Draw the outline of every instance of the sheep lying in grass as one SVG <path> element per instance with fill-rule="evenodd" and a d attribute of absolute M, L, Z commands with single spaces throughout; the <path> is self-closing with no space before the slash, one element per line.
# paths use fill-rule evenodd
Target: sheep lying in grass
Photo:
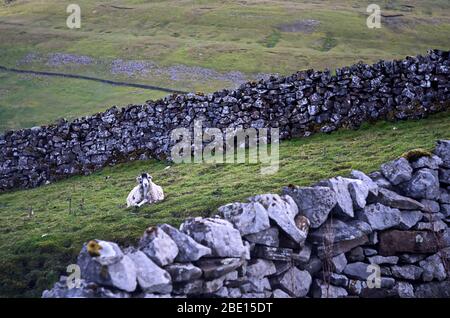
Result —
<path fill-rule="evenodd" d="M 138 184 L 129 194 L 127 198 L 127 207 L 136 206 L 134 207 L 139 207 L 147 203 L 149 204 L 164 200 L 164 193 L 162 187 L 159 186 L 152 182 L 152 177 L 148 173 L 144 173 L 136 178 Z"/>

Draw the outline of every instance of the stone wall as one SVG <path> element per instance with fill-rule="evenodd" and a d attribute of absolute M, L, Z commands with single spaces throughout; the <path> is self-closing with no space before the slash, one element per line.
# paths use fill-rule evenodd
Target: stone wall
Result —
<path fill-rule="evenodd" d="M 188 219 L 178 229 L 167 224 L 147 228 L 138 246 L 122 249 L 115 243 L 93 239 L 83 247 L 78 258 L 82 280 L 77 288 L 68 289 L 67 282 L 74 283 L 63 276 L 51 290 L 43 292 L 43 297 L 223 297 L 227 298 L 288 297 L 450 297 L 449 262 L 450 256 L 450 140 L 440 140 L 433 154 L 422 151 L 412 151 L 397 159 L 382 165 L 380 170 L 367 175 L 354 169 L 348 178 L 338 177 L 322 181 L 311 187 L 286 186 L 280 194 L 266 194 L 250 197 L 247 202 L 226 204 L 218 209 L 218 216 L 207 218 L 199 217 Z"/>
<path fill-rule="evenodd" d="M 114 107 L 102 113 L 68 122 L 63 120 L 54 125 L 8 132 L 0 136 L 0 191 L 15 188 L 28 188 L 76 174 L 87 174 L 106 165 L 112 165 L 118 162 L 151 157 L 170 160 L 170 133 L 174 128 L 187 127 L 192 128 L 195 120 L 203 120 L 203 127 L 229 128 L 270 127 L 279 128 L 281 140 L 295 136 L 307 136 L 317 131 L 330 132 L 341 127 L 356 128 L 364 122 L 382 119 L 394 120 L 422 117 L 448 108 L 450 97 L 450 63 L 449 52 L 433 50 L 426 56 L 409 57 L 399 61 L 381 61 L 373 65 L 359 64 L 336 70 L 336 75 L 332 76 L 329 71 L 319 72 L 311 70 L 299 72 L 287 77 L 273 77 L 269 79 L 244 84 L 235 90 L 225 90 L 206 95 L 198 94 L 172 95 L 157 101 L 149 101 L 142 105 L 133 105 L 120 109 Z"/>

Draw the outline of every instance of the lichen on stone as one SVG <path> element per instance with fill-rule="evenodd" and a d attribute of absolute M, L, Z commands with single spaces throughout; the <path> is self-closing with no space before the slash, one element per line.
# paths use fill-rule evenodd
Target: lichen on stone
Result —
<path fill-rule="evenodd" d="M 401 157 L 403 157 L 409 161 L 409 162 L 413 162 L 417 160 L 422 157 L 431 157 L 432 155 L 432 153 L 431 152 L 421 148 L 417 148 L 403 153 Z"/>

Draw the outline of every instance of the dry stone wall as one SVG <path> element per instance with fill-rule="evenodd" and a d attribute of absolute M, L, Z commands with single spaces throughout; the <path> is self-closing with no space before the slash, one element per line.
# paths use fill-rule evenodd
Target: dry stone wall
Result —
<path fill-rule="evenodd" d="M 68 288 L 68 278 L 63 275 L 51 290 L 44 291 L 43 297 L 217 297 L 226 298 L 351 297 L 450 297 L 449 263 L 450 255 L 450 140 L 440 140 L 437 144 L 433 154 L 417 151 L 382 165 L 380 170 L 367 175 L 354 169 L 348 177 L 337 177 L 322 181 L 311 187 L 286 186 L 280 194 L 264 194 L 251 197 L 245 202 L 230 203 L 219 208 L 217 216 L 209 218 L 196 217 L 185 220 L 178 229 L 168 224 L 147 228 L 137 247 L 121 249 L 116 243 L 93 239 L 83 247 L 78 258 L 82 279 L 78 287 Z"/>
<path fill-rule="evenodd" d="M 330 132 L 341 127 L 357 128 L 364 122 L 382 119 L 395 120 L 422 117 L 448 108 L 450 97 L 450 63 L 449 52 L 432 50 L 425 56 L 410 57 L 396 61 L 381 61 L 373 65 L 358 64 L 336 70 L 336 76 L 327 71 L 302 71 L 286 77 L 275 77 L 257 82 L 249 82 L 234 90 L 225 90 L 206 95 L 198 94 L 171 95 L 161 100 L 147 102 L 143 105 L 132 105 L 119 109 L 114 107 L 102 113 L 68 122 L 63 120 L 54 125 L 7 132 L 0 136 L 0 191 L 16 188 L 29 188 L 72 175 L 87 174 L 107 165 L 112 165 L 118 162 L 151 157 L 162 159 L 170 159 L 171 140 L 170 133 L 174 128 L 193 128 L 194 120 L 202 120 L 203 127 L 218 128 L 223 131 L 227 128 L 279 128 L 281 140 L 295 136 L 307 136 L 317 131 Z"/>

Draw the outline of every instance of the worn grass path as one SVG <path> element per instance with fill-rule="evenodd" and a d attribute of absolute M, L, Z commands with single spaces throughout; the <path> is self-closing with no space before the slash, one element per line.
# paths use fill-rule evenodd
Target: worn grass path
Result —
<path fill-rule="evenodd" d="M 280 144 L 280 170 L 274 175 L 260 175 L 260 165 L 230 164 L 224 165 L 178 164 L 165 169 L 170 164 L 151 160 L 128 163 L 105 169 L 89 176 L 75 177 L 35 189 L 0 194 L 0 296 L 18 297 L 23 296 L 39 296 L 43 289 L 55 282 L 68 264 L 75 261 L 83 242 L 93 238 L 117 241 L 124 245 L 134 243 L 147 226 L 165 222 L 177 225 L 188 216 L 207 216 L 215 214 L 220 205 L 239 200 L 258 193 L 280 192 L 281 187 L 289 184 L 308 185 L 323 178 L 348 174 L 352 168 L 368 172 L 378 169 L 380 164 L 401 155 L 405 151 L 418 147 L 432 149 L 437 139 L 450 137 L 450 111 L 422 120 L 393 123 L 382 122 L 364 126 L 357 131 L 341 130 L 328 135 L 320 134 L 305 138 L 286 141 Z M 160 184 L 166 192 L 166 201 L 137 210 L 128 210 L 124 208 L 126 196 L 134 185 L 136 175 L 145 170 L 152 174 L 156 183 Z M 30 220 L 25 216 L 31 207 L 37 216 Z"/>

